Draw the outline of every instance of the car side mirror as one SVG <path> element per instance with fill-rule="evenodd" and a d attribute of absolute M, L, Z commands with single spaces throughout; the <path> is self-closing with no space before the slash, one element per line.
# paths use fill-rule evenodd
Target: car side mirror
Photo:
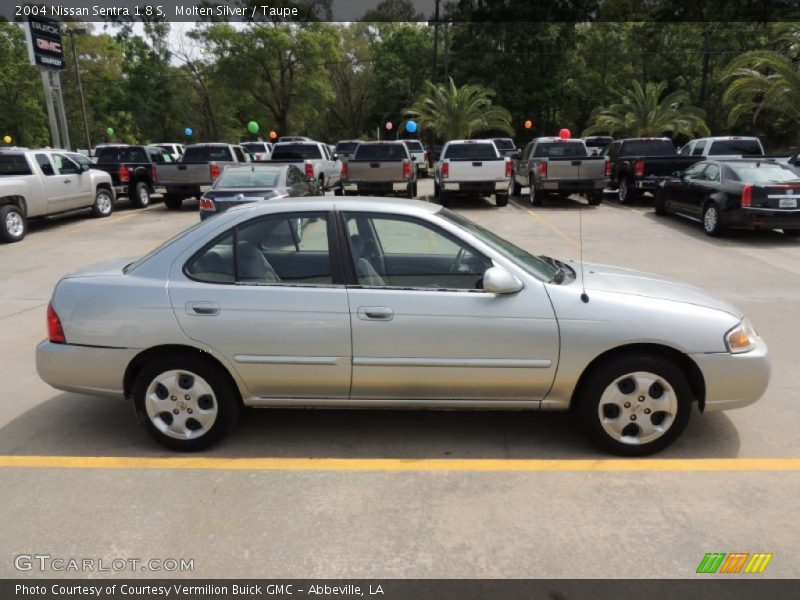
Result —
<path fill-rule="evenodd" d="M 78 166 L 80 166 L 80 171 L 82 172 L 86 172 L 90 170 L 90 165 L 85 163 L 82 163 Z"/>
<path fill-rule="evenodd" d="M 682 177 L 682 173 L 679 171 L 675 171 L 672 173 L 672 177 L 674 178 L 681 179 Z"/>
<path fill-rule="evenodd" d="M 339 155 L 336 153 L 335 152 L 332 156 L 332 159 L 335 161 L 339 160 Z"/>
<path fill-rule="evenodd" d="M 523 288 L 522 282 L 514 275 L 502 267 L 491 267 L 485 271 L 483 278 L 483 289 L 488 292 L 498 294 L 510 294 L 518 292 Z"/>

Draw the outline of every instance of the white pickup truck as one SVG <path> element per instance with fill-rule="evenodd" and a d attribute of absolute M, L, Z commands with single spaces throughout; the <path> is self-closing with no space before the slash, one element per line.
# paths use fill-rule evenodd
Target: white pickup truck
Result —
<path fill-rule="evenodd" d="M 91 168 L 91 164 L 73 159 L 73 154 L 66 151 L 40 150 L 31 150 L 12 148 L 0 149 L 0 242 L 16 242 L 22 240 L 27 232 L 27 222 L 29 218 L 40 217 L 89 207 L 94 216 L 105 217 L 113 212 L 115 196 L 110 174 Z"/>
<path fill-rule="evenodd" d="M 502 207 L 507 205 L 512 178 L 512 165 L 509 158 L 501 156 L 495 144 L 490 140 L 454 140 L 446 143 L 441 152 L 441 157 L 435 168 L 434 177 L 434 195 L 443 206 L 449 206 L 451 195 L 464 194 L 494 195 L 496 206 Z"/>
<path fill-rule="evenodd" d="M 301 141 L 278 142 L 274 147 L 269 162 L 288 164 L 293 164 L 299 168 L 309 180 L 315 180 L 322 194 L 327 190 L 338 186 L 340 180 L 341 162 L 335 157 L 326 144 L 307 140 Z"/>

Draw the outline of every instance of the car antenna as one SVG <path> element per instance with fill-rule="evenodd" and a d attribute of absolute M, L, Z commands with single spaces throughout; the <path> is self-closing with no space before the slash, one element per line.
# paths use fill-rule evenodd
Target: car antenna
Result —
<path fill-rule="evenodd" d="M 589 303 L 589 297 L 587 293 L 586 294 L 584 271 L 583 250 L 582 223 L 582 219 L 583 205 L 579 205 L 579 234 L 580 264 L 581 276 L 582 292 L 580 297 L 583 303 Z"/>

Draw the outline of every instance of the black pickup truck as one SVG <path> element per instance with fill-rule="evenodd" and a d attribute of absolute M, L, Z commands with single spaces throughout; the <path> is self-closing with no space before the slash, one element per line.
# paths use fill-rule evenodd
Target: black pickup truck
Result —
<path fill-rule="evenodd" d="M 111 176 L 113 185 L 118 196 L 127 196 L 135 207 L 140 208 L 148 207 L 151 200 L 151 194 L 156 193 L 158 184 L 158 166 L 173 163 L 172 156 L 161 148 L 153 146 L 135 145 L 111 145 L 101 147 L 97 152 L 97 161 L 93 168 L 108 172 Z"/>
<path fill-rule="evenodd" d="M 611 165 L 610 187 L 617 190 L 619 202 L 624 203 L 637 199 L 644 191 L 654 191 L 658 186 L 662 178 L 671 176 L 675 171 L 682 171 L 703 159 L 703 156 L 679 156 L 673 142 L 668 138 L 630 138 L 612 141 L 607 152 Z"/>

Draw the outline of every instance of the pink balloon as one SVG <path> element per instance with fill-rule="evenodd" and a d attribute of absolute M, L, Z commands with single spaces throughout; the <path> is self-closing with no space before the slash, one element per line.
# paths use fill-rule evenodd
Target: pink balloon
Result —
<path fill-rule="evenodd" d="M 559 133 L 559 137 L 564 140 L 569 139 L 570 139 L 571 135 L 570 129 L 562 128 Z"/>
<path fill-rule="evenodd" d="M 391 121 L 387 121 L 385 125 L 385 127 L 387 130 L 391 130 L 393 127 L 393 125 Z"/>

